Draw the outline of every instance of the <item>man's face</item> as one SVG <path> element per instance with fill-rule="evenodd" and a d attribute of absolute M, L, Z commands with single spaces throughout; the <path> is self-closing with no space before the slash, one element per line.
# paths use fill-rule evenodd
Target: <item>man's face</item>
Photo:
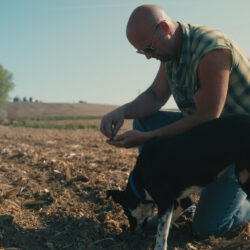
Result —
<path fill-rule="evenodd" d="M 164 50 L 156 49 L 154 52 L 150 53 L 148 52 L 143 54 L 146 56 L 147 59 L 155 58 L 153 59 L 160 60 L 161 62 L 165 62 L 173 60 L 175 57 L 169 53 L 169 54 Z"/>
<path fill-rule="evenodd" d="M 163 62 L 166 62 L 173 59 L 174 57 L 171 52 L 171 45 L 170 36 L 169 36 L 164 32 L 164 28 L 161 26 L 161 22 L 156 25 L 153 33 L 151 32 L 146 33 L 146 38 L 145 36 L 137 42 L 137 41 L 131 43 L 137 48 L 137 53 L 141 54 L 146 56 L 147 60 L 153 58 L 159 60 Z M 152 41 L 149 43 L 144 41 Z"/>

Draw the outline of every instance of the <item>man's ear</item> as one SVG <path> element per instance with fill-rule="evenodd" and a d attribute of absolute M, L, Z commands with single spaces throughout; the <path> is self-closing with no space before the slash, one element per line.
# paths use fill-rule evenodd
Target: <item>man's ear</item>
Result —
<path fill-rule="evenodd" d="M 124 191 L 116 190 L 108 190 L 107 193 L 107 198 L 109 198 L 111 196 L 113 200 L 117 203 L 122 204 L 124 204 L 125 200 L 125 193 Z"/>
<path fill-rule="evenodd" d="M 169 25 L 164 19 L 163 21 L 162 21 L 159 23 L 160 27 L 164 30 L 167 35 L 170 35 L 171 33 Z"/>

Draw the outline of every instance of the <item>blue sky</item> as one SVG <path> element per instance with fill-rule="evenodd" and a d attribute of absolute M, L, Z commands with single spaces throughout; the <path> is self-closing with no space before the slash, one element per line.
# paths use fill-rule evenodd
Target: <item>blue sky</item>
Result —
<path fill-rule="evenodd" d="M 11 93 L 11 97 L 18 96 L 31 96 L 44 102 L 76 102 L 83 100 L 92 103 L 113 104 L 120 105 L 133 99 L 151 84 L 159 67 L 159 62 L 153 59 L 148 60 L 143 56 L 135 53 L 135 49 L 128 43 L 125 32 L 127 21 L 134 8 L 145 3 L 151 3 L 159 5 L 175 20 L 188 23 L 197 23 L 218 28 L 233 38 L 250 58 L 250 0 L 212 0 L 208 1 L 196 0 L 166 0 L 162 1 L 116 0 L 0 0 L 0 64 L 14 75 L 15 88 Z M 166 107 L 176 107 L 172 99 Z"/>

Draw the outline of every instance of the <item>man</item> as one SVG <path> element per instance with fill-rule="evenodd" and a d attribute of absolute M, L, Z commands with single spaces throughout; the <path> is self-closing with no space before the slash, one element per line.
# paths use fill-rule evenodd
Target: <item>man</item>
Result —
<path fill-rule="evenodd" d="M 225 114 L 234 113 L 250 113 L 250 61 L 241 49 L 226 35 L 214 29 L 197 25 L 191 25 L 174 21 L 160 7 L 153 5 L 144 5 L 135 9 L 129 19 L 127 26 L 127 37 L 130 43 L 136 48 L 138 53 L 145 55 L 147 59 L 154 58 L 161 61 L 159 70 L 151 86 L 134 100 L 120 107 L 104 116 L 101 123 L 101 132 L 109 138 L 108 143 L 120 147 L 128 147 L 141 146 L 150 138 L 156 136 L 170 136 L 184 131 L 198 124 L 218 117 Z M 246 196 L 237 183 L 234 173 L 234 166 L 232 166 L 216 181 L 203 190 L 195 214 L 193 222 L 193 232 L 207 238 L 209 235 L 222 236 L 231 229 L 246 221 L 250 221 L 250 203 Z M 163 112 L 159 110 L 168 100 L 172 94 L 181 112 Z M 125 119 L 134 119 L 134 129 L 118 135 L 117 134 Z"/>

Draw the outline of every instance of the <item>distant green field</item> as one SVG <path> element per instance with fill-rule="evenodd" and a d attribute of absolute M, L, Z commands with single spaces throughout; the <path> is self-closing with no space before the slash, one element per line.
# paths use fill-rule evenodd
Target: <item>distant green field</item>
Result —
<path fill-rule="evenodd" d="M 52 116 L 54 117 L 46 116 L 42 116 L 40 117 L 34 117 L 30 118 L 30 120 L 37 121 L 51 121 L 68 120 L 99 120 L 103 117 L 101 116 Z"/>
<path fill-rule="evenodd" d="M 18 122 L 13 123 L 7 122 L 3 122 L 5 123 L 1 123 L 1 125 L 14 127 L 18 127 L 35 128 L 52 129 L 98 129 L 98 126 L 94 125 L 86 125 L 78 124 L 80 125 L 70 124 L 61 125 L 59 124 L 49 124 L 31 123 L 16 123 Z"/>
<path fill-rule="evenodd" d="M 92 116 L 86 115 L 88 116 L 43 116 L 30 118 L 22 122 L 18 121 L 12 122 L 6 122 L 0 123 L 1 125 L 15 127 L 37 128 L 56 129 L 98 129 L 99 126 L 96 124 L 96 120 L 98 120 L 97 124 L 101 120 L 102 116 Z M 77 124 L 77 121 L 84 121 L 84 124 Z M 61 121 L 65 121 L 65 123 L 66 124 L 59 124 L 57 123 Z M 73 121 L 71 122 L 66 122 L 67 121 Z"/>

